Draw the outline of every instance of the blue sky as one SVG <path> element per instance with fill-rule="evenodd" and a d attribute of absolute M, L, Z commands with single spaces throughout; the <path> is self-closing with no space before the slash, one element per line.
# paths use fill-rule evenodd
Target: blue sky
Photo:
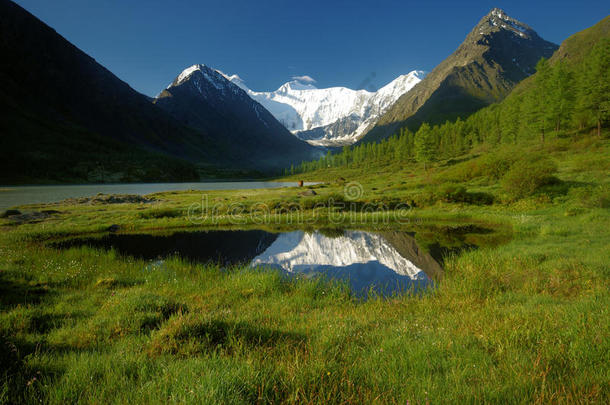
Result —
<path fill-rule="evenodd" d="M 343 86 L 354 88 L 367 86 L 380 87 L 397 76 L 416 69 L 430 70 L 453 51 L 482 16 L 494 7 L 501 7 L 511 16 L 530 25 L 545 39 L 558 43 L 570 35 L 592 25 L 608 15 L 608 1 L 430 1 L 359 1 L 219 0 L 211 1 L 175 0 L 17 0 L 16 2 L 28 10 L 140 92 L 153 96 L 168 84 L 181 70 L 195 63 L 202 63 L 229 73 L 238 73 L 253 90 L 274 90 L 293 76 L 308 75 L 316 79 L 318 87 Z"/>

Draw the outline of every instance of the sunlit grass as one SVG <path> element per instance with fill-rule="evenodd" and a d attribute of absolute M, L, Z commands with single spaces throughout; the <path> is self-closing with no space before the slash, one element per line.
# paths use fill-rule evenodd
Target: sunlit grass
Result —
<path fill-rule="evenodd" d="M 412 221 L 398 228 L 418 230 L 420 238 L 435 238 L 442 226 L 473 222 L 508 231 L 509 238 L 445 258 L 445 275 L 435 288 L 422 295 L 360 300 L 343 285 L 313 280 L 292 280 L 268 270 L 189 263 L 177 257 L 153 263 L 87 247 L 56 250 L 47 243 L 70 236 L 103 232 L 112 224 L 119 224 L 122 232 L 245 226 L 260 227 L 252 222 L 235 226 L 225 217 L 217 223 L 192 224 L 183 215 L 191 204 L 201 202 L 201 192 L 160 193 L 157 205 L 121 204 L 114 206 L 62 205 L 52 207 L 65 213 L 38 223 L 15 225 L 4 219 L 0 241 L 0 361 L 2 368 L 0 402 L 187 403 L 306 402 L 474 403 L 607 403 L 609 399 L 610 327 L 608 320 L 609 297 L 610 211 L 601 204 L 609 184 L 607 169 L 600 169 L 608 155 L 608 143 L 596 141 L 572 154 L 559 148 L 548 152 L 559 168 L 558 176 L 565 185 L 509 204 L 478 205 L 437 201 L 408 212 Z M 357 169 L 325 174 L 328 184 L 315 188 L 319 199 L 342 192 L 336 177 L 362 182 L 365 192 L 362 199 L 393 198 L 411 199 L 412 195 L 435 184 L 435 173 L 417 173 L 406 167 L 382 179 L 377 172 Z M 310 198 L 297 196 L 298 189 L 208 192 L 224 209 L 234 200 L 248 204 Z M 484 191 L 500 198 L 500 187 L 480 177 L 462 182 L 469 191 Z M 365 213 L 359 226 L 394 230 L 396 223 L 373 223 L 380 213 Z M 265 228 L 272 230 L 293 228 L 285 214 L 277 213 Z M 311 227 L 332 225 L 322 209 Z M 451 167 L 437 166 L 434 172 L 450 174 Z"/>

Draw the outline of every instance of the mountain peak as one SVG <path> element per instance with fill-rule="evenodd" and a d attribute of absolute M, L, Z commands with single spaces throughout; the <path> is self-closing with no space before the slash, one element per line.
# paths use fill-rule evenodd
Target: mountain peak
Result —
<path fill-rule="evenodd" d="M 277 92 L 283 92 L 285 93 L 290 91 L 315 90 L 318 88 L 310 82 L 306 82 L 296 79 L 285 83 L 278 88 Z"/>
<path fill-rule="evenodd" d="M 188 77 L 196 71 L 199 71 L 204 69 L 207 67 L 203 64 L 195 64 L 185 69 L 178 75 L 173 84 L 178 85 L 188 79 Z"/>
<path fill-rule="evenodd" d="M 354 90 L 344 87 L 317 88 L 314 84 L 316 80 L 306 75 L 293 77 L 274 91 L 254 91 L 248 88 L 242 79 L 236 74 L 231 75 L 218 71 L 226 80 L 241 88 L 248 95 L 263 106 L 279 121 L 299 138 L 316 145 L 340 145 L 353 143 L 367 126 L 373 121 L 399 97 L 420 81 L 426 73 L 422 71 L 413 71 L 400 76 L 375 92 L 364 90 Z"/>
<path fill-rule="evenodd" d="M 534 72 L 536 63 L 543 57 L 549 58 L 558 47 L 554 44 L 544 40 L 529 26 L 511 17 L 502 9 L 494 8 L 478 22 L 459 47 L 422 80 L 413 90 L 401 96 L 395 104 L 381 117 L 376 126 L 366 134 L 361 142 L 379 141 L 397 132 L 400 128 L 407 127 L 415 131 L 423 121 L 433 124 L 468 116 L 484 106 L 502 100 L 516 84 Z"/>
<path fill-rule="evenodd" d="M 166 90 L 189 83 L 192 88 L 205 95 L 212 87 L 217 91 L 224 92 L 229 91 L 235 93 L 240 93 L 243 83 L 238 75 L 228 76 L 222 72 L 212 68 L 203 64 L 195 64 L 185 69 L 177 76 L 173 82 L 166 87 Z M 157 96 L 157 98 L 163 94 L 163 92 Z"/>
<path fill-rule="evenodd" d="M 506 13 L 503 9 L 498 8 L 494 8 L 486 15 L 489 17 L 497 17 L 502 19 L 503 18 L 508 17 Z"/>
<path fill-rule="evenodd" d="M 206 80 L 210 81 L 217 88 L 223 87 L 227 84 L 226 81 L 233 81 L 223 73 L 207 66 L 204 64 L 195 64 L 183 70 L 176 78 L 167 88 L 180 85 L 190 79 L 198 72 L 204 76 Z M 241 80 L 237 75 L 234 79 Z"/>
<path fill-rule="evenodd" d="M 227 75 L 211 67 L 201 64 L 195 64 L 183 70 L 169 86 L 158 95 L 153 102 L 180 122 L 191 128 L 218 140 L 230 158 L 240 162 L 241 167 L 269 170 L 282 168 L 301 161 L 316 158 L 318 154 L 317 150 L 296 138 L 260 104 L 251 98 L 246 91 L 238 86 L 241 81 L 238 75 Z"/>
<path fill-rule="evenodd" d="M 503 30 L 509 31 L 521 38 L 526 39 L 530 39 L 537 36 L 536 32 L 528 25 L 518 20 L 511 17 L 503 10 L 499 8 L 493 8 L 488 14 L 483 17 L 473 31 L 476 36 L 486 35 Z"/>

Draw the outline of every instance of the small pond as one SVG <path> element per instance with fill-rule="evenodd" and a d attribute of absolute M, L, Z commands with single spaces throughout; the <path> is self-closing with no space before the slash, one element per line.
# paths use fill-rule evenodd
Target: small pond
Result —
<path fill-rule="evenodd" d="M 372 232 L 359 230 L 305 231 L 300 230 L 276 233 L 260 230 L 216 230 L 212 231 L 180 232 L 167 235 L 143 234 L 108 234 L 101 237 L 74 239 L 53 243 L 54 247 L 62 249 L 81 246 L 115 250 L 119 254 L 156 262 L 175 255 L 196 263 L 217 263 L 222 266 L 243 265 L 260 268 L 274 268 L 289 276 L 310 277 L 323 276 L 330 279 L 346 281 L 357 295 L 366 295 L 371 289 L 382 295 L 390 295 L 407 291 L 419 291 L 433 285 L 442 275 L 442 256 L 456 247 L 448 248 L 435 244 L 422 249 L 412 233 L 397 231 Z M 459 249 L 472 246 L 462 244 Z"/>

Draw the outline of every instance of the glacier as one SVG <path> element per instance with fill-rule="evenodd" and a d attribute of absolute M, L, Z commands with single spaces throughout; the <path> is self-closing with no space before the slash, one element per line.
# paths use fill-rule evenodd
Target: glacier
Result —
<path fill-rule="evenodd" d="M 364 90 L 355 90 L 344 87 L 318 88 L 309 80 L 305 82 L 298 80 L 293 80 L 285 83 L 276 90 L 269 92 L 251 90 L 237 74 L 231 75 L 218 71 L 227 79 L 246 91 L 249 96 L 261 104 L 279 121 L 296 136 L 314 145 L 321 146 L 341 146 L 355 143 L 398 98 L 410 90 L 425 77 L 426 71 L 416 70 L 398 77 L 375 92 Z"/>

